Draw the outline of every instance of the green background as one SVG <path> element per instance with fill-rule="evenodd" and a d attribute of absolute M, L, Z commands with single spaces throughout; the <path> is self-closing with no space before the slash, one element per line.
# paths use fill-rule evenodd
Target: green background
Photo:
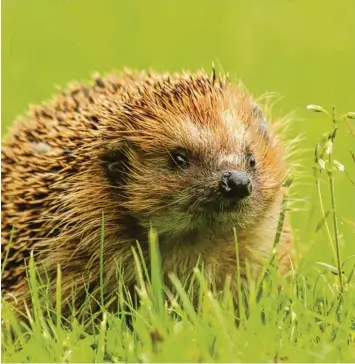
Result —
<path fill-rule="evenodd" d="M 351 0 L 245 0 L 241 1 L 181 0 L 158 1 L 82 0 L 2 0 L 2 134 L 6 133 L 7 128 L 18 114 L 25 112 L 28 104 L 35 104 L 51 97 L 55 92 L 55 85 L 64 85 L 72 79 L 87 80 L 94 71 L 104 72 L 124 67 L 139 68 L 153 68 L 159 71 L 204 68 L 209 71 L 213 62 L 221 69 L 229 73 L 232 81 L 241 79 L 252 92 L 257 95 L 269 91 L 277 92 L 283 99 L 275 106 L 278 114 L 296 111 L 291 138 L 303 133 L 304 138 L 294 159 L 303 166 L 302 175 L 292 189 L 298 200 L 292 218 L 301 252 L 317 252 L 317 258 L 323 255 L 329 258 L 329 251 L 323 231 L 316 233 L 314 229 L 321 218 L 312 177 L 313 148 L 324 132 L 331 129 L 331 122 L 321 115 L 306 110 L 307 104 L 319 104 L 328 109 L 335 105 L 339 112 L 354 111 L 355 84 L 354 49 L 355 39 L 354 24 L 355 2 Z M 355 220 L 354 203 L 355 198 L 354 189 L 343 174 L 336 173 L 336 191 L 341 224 L 343 254 L 354 253 L 353 228 L 350 222 Z M 343 163 L 353 177 L 355 168 L 349 153 L 355 143 L 342 123 L 334 157 Z M 328 194 L 328 184 L 324 183 L 324 192 Z"/>

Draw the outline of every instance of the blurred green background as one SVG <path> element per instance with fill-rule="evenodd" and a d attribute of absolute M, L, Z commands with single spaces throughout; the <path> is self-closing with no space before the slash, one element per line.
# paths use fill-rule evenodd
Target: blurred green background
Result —
<path fill-rule="evenodd" d="M 304 140 L 299 146 L 299 152 L 294 158 L 304 166 L 303 175 L 294 187 L 294 193 L 298 199 L 292 218 L 301 251 L 317 252 L 327 259 L 330 255 L 323 231 L 316 233 L 315 228 L 320 219 L 315 187 L 312 176 L 313 148 L 324 132 L 331 129 L 331 123 L 323 116 L 305 110 L 308 104 L 319 104 L 328 109 L 335 105 L 339 112 L 354 111 L 355 95 L 355 39 L 354 24 L 355 2 L 351 0 L 253 0 L 171 0 L 167 1 L 73 0 L 2 0 L 2 134 L 6 133 L 7 128 L 18 114 L 25 112 L 28 104 L 39 103 L 55 94 L 55 85 L 64 85 L 72 79 L 86 80 L 95 71 L 103 72 L 127 66 L 133 68 L 153 68 L 160 71 L 204 68 L 209 71 L 213 62 L 221 69 L 229 73 L 232 82 L 240 78 L 255 95 L 270 91 L 276 91 L 283 98 L 276 106 L 277 114 L 296 111 L 291 138 L 304 133 Z M 354 254 L 354 229 L 350 222 L 355 220 L 354 189 L 343 174 L 337 172 L 336 185 L 339 216 L 342 220 L 341 226 L 343 254 Z M 355 169 L 348 150 L 354 150 L 354 141 L 342 123 L 336 147 L 335 158 L 342 162 L 353 177 Z M 326 195 L 329 185 L 324 184 Z"/>

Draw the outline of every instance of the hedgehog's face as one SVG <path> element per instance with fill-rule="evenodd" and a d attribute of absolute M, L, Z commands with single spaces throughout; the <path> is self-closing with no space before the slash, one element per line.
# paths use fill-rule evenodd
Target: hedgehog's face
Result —
<path fill-rule="evenodd" d="M 151 224 L 161 233 L 166 233 L 171 236 L 210 229 L 215 231 L 236 229 L 242 229 L 258 222 L 258 218 L 263 216 L 275 197 L 279 189 L 283 172 L 281 165 L 278 165 L 277 147 L 265 131 L 265 120 L 249 99 L 239 106 L 237 102 L 219 103 L 207 112 L 188 116 L 169 113 L 161 116 L 163 120 L 149 120 L 149 128 L 138 137 L 134 136 L 130 139 L 125 155 L 128 167 L 124 187 L 127 198 L 123 206 L 147 229 Z"/>

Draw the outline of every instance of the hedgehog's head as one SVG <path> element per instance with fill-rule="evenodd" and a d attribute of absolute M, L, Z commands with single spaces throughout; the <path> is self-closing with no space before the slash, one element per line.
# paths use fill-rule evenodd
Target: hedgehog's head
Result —
<path fill-rule="evenodd" d="M 124 126 L 124 140 L 112 155 L 111 164 L 106 166 L 112 184 L 118 186 L 120 191 L 117 195 L 120 204 L 128 214 L 135 217 L 141 226 L 148 228 L 152 224 L 161 233 L 171 236 L 177 236 L 208 229 L 221 230 L 236 228 L 240 230 L 258 222 L 275 198 L 280 188 L 284 173 L 283 153 L 272 132 L 268 128 L 264 114 L 243 87 L 232 87 L 201 74 L 190 78 L 172 80 L 164 79 L 140 91 L 140 98 L 133 103 L 125 105 L 120 123 Z"/>

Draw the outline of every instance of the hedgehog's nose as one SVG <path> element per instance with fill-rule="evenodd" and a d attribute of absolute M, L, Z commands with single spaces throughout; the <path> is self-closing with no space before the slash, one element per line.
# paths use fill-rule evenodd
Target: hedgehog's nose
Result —
<path fill-rule="evenodd" d="M 221 179 L 219 187 L 220 187 L 220 190 L 224 197 L 229 198 L 236 198 L 241 199 L 246 197 L 250 195 L 252 190 L 252 186 L 247 173 L 241 171 L 231 170 L 233 171 L 224 172 Z"/>

